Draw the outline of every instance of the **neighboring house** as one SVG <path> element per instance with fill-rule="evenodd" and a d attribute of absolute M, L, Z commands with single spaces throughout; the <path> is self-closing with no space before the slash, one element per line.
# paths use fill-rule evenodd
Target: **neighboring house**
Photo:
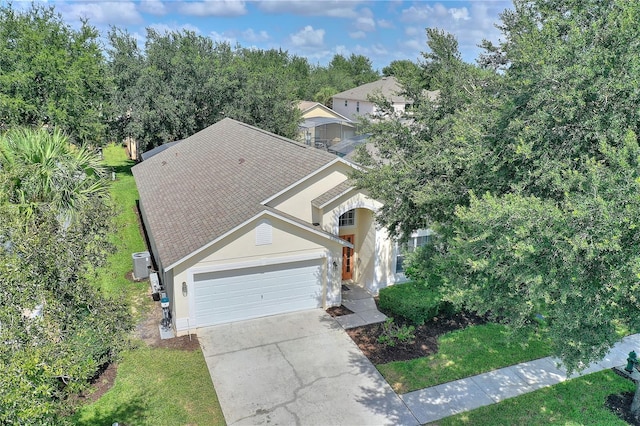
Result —
<path fill-rule="evenodd" d="M 147 160 L 155 155 L 156 155 L 181 141 L 179 139 L 178 141 L 174 141 L 162 144 L 152 149 L 142 153 L 141 156 L 142 161 L 143 161 Z"/>
<path fill-rule="evenodd" d="M 381 95 L 390 102 L 396 112 L 402 112 L 410 108 L 412 101 L 400 95 L 402 88 L 395 78 L 391 76 L 353 88 L 337 94 L 332 97 L 332 106 L 334 111 L 355 121 L 362 116 L 375 114 L 377 110 L 376 105 L 370 100 L 372 95 Z M 437 91 L 425 93 L 432 99 L 437 98 Z"/>
<path fill-rule="evenodd" d="M 336 143 L 355 135 L 355 125 L 347 118 L 339 114 L 319 102 L 301 101 L 298 106 L 302 113 L 303 122 L 299 126 L 299 131 L 298 140 L 306 144 L 320 148 L 326 149 Z"/>
<path fill-rule="evenodd" d="M 324 308 L 341 305 L 341 283 L 347 281 L 362 285 L 374 294 L 380 289 L 402 279 L 402 257 L 386 230 L 376 225 L 375 213 L 382 205 L 353 186 L 348 177 L 357 166 L 334 155 L 270 133 L 226 117 L 221 121 L 140 163 L 132 169 L 140 195 L 140 208 L 158 273 L 169 297 L 173 324 L 178 335 L 196 331 L 199 327 L 311 308 Z"/>

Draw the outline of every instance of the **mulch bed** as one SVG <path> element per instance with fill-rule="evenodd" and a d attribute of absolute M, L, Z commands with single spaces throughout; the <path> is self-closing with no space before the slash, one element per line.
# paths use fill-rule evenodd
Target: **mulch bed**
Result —
<path fill-rule="evenodd" d="M 373 364 L 381 364 L 394 361 L 403 361 L 431 355 L 438 351 L 437 340 L 439 336 L 451 331 L 462 329 L 472 325 L 486 324 L 486 318 L 469 313 L 463 312 L 450 317 L 437 317 L 421 326 L 415 328 L 415 340 L 405 343 L 399 343 L 392 347 L 379 343 L 378 339 L 382 331 L 382 324 L 375 324 L 349 329 L 347 332 L 363 353 Z M 403 325 L 402 320 L 396 320 L 397 325 Z"/>
<path fill-rule="evenodd" d="M 631 414 L 630 409 L 634 394 L 633 392 L 625 392 L 627 393 L 609 395 L 604 405 L 619 418 L 633 426 L 640 426 L 640 421 Z"/>
<path fill-rule="evenodd" d="M 332 307 L 327 309 L 326 312 L 332 317 L 337 317 L 347 315 L 355 313 L 354 312 L 342 305 L 334 307 Z"/>

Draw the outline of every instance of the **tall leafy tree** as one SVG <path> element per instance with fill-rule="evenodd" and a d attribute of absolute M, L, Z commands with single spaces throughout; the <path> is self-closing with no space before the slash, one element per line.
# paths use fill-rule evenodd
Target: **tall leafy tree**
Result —
<path fill-rule="evenodd" d="M 26 12 L 15 11 L 10 5 L 0 5 L 0 131 L 17 125 L 36 126 L 46 125 L 58 127 L 71 135 L 73 140 L 80 144 L 95 144 L 104 141 L 109 82 L 96 30 L 84 21 L 78 31 L 65 24 L 60 15 L 56 14 L 53 8 L 34 4 Z"/>
<path fill-rule="evenodd" d="M 292 137 L 296 135 L 299 118 L 294 102 L 299 95 L 300 80 L 305 78 L 309 68 L 305 61 L 278 50 L 233 49 L 227 43 L 215 44 L 210 39 L 188 31 L 161 33 L 149 28 L 143 54 L 130 34 L 114 28 L 110 32 L 109 66 L 116 86 L 112 96 L 117 109 L 113 116 L 112 125 L 120 137 L 132 136 L 138 140 L 143 150 L 171 141 L 185 138 L 225 117 L 231 117 L 284 136 Z"/>
<path fill-rule="evenodd" d="M 414 271 L 440 273 L 450 299 L 512 325 L 514 330 L 535 326 L 534 316 L 541 313 L 547 321 L 555 353 L 571 371 L 602 357 L 620 337 L 617 329 L 639 330 L 640 244 L 636 230 L 640 215 L 638 145 L 640 59 L 638 55 L 640 7 L 636 2 L 588 0 L 571 2 L 515 0 L 514 9 L 502 13 L 503 43 L 490 47 L 482 70 L 459 63 L 452 38 L 428 32 L 431 51 L 424 56 L 429 70 L 429 87 L 441 89 L 441 98 L 411 118 L 408 125 L 383 123 L 373 127 L 380 156 L 370 159 L 371 177 L 359 177 L 359 183 L 394 204 L 379 217 L 384 223 L 404 233 L 427 225 L 437 229 L 441 239 L 435 258 L 414 256 Z M 633 409 L 640 409 L 639 392 Z"/>

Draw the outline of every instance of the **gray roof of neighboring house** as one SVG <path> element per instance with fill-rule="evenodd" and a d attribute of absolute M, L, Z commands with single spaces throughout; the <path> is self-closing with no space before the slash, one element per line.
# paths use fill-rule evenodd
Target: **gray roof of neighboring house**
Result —
<path fill-rule="evenodd" d="M 312 128 L 323 125 L 328 124 L 340 124 L 351 128 L 356 127 L 351 120 L 345 119 L 341 119 L 326 117 L 315 117 L 309 118 L 304 120 L 300 125 L 299 123 L 299 128 Z"/>
<path fill-rule="evenodd" d="M 402 87 L 398 82 L 394 76 L 388 76 L 374 82 L 364 84 L 355 88 L 344 91 L 333 96 L 333 98 L 361 101 L 369 101 L 369 95 L 382 94 L 385 98 L 394 103 L 406 103 L 410 101 L 400 95 L 402 91 Z M 437 99 L 439 95 L 439 91 L 424 91 L 423 94 L 433 101 Z"/>
<path fill-rule="evenodd" d="M 143 161 L 147 160 L 155 155 L 156 155 L 181 141 L 179 139 L 178 141 L 168 142 L 156 147 L 141 154 L 141 157 Z"/>
<path fill-rule="evenodd" d="M 157 254 L 166 269 L 267 208 L 260 203 L 336 159 L 334 155 L 267 132 L 229 118 L 226 118 L 133 167 L 132 171 L 135 178 L 146 220 L 147 230 L 155 243 Z"/>
<path fill-rule="evenodd" d="M 344 91 L 333 96 L 333 98 L 345 99 L 359 101 L 369 101 L 368 96 L 378 93 L 382 94 L 387 99 L 396 103 L 402 103 L 408 101 L 403 97 L 398 94 L 403 90 L 395 78 L 396 77 L 391 76 L 389 77 L 384 77 L 381 79 L 374 82 L 364 84 L 355 88 Z"/>
<path fill-rule="evenodd" d="M 320 103 L 313 101 L 308 101 L 304 100 L 298 102 L 298 108 L 303 112 L 317 105 L 320 105 Z"/>

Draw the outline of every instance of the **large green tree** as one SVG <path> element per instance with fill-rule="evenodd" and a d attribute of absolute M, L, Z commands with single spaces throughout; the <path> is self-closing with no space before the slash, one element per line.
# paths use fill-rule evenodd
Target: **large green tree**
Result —
<path fill-rule="evenodd" d="M 640 219 L 640 179 L 638 138 L 640 118 L 639 72 L 640 6 L 636 2 L 589 0 L 567 2 L 515 0 L 513 9 L 502 13 L 503 42 L 496 46 L 485 43 L 490 48 L 483 58 L 482 69 L 461 64 L 449 37 L 440 37 L 436 44 L 431 31 L 428 54 L 430 86 L 438 83 L 442 98 L 411 118 L 409 125 L 382 123 L 373 127 L 380 156 L 368 159 L 373 174 L 360 176 L 359 182 L 393 206 L 382 211 L 381 220 L 400 234 L 431 225 L 441 237 L 434 258 L 415 256 L 414 270 L 423 274 L 439 272 L 452 300 L 512 325 L 515 330 L 534 326 L 536 313 L 545 316 L 556 354 L 571 371 L 602 357 L 620 337 L 618 329 L 637 331 L 640 325 L 640 241 L 636 229 Z"/>
<path fill-rule="evenodd" d="M 33 126 L 52 126 L 60 128 L 72 136 L 73 140 L 80 144 L 97 144 L 104 141 L 109 81 L 107 77 L 105 63 L 98 40 L 99 33 L 85 22 L 76 30 L 67 25 L 52 7 L 33 4 L 27 11 L 17 11 L 10 5 L 0 5 L 0 132 L 16 125 Z"/>
<path fill-rule="evenodd" d="M 111 123 L 114 134 L 121 138 L 131 136 L 138 140 L 143 150 L 168 142 L 185 138 L 225 117 L 231 117 L 284 136 L 292 137 L 296 136 L 299 114 L 294 101 L 298 99 L 300 82 L 307 77 L 308 67 L 306 61 L 279 50 L 264 51 L 231 47 L 228 43 L 215 43 L 210 39 L 188 31 L 160 33 L 148 28 L 144 52 L 139 49 L 134 38 L 126 32 L 113 28 L 110 32 L 109 67 L 115 84 L 112 97 L 115 108 Z"/>
<path fill-rule="evenodd" d="M 64 416 L 74 404 L 72 396 L 85 389 L 103 366 L 113 361 L 126 343 L 131 321 L 126 304 L 106 297 L 90 283 L 92 271 L 103 264 L 112 247 L 109 240 L 113 210 L 107 199 L 106 183 L 99 173 L 100 168 L 95 154 L 75 147 L 57 131 L 51 134 L 44 130 L 12 130 L 0 138 L 0 278 L 0 411 L 0 424 L 64 424 Z"/>

